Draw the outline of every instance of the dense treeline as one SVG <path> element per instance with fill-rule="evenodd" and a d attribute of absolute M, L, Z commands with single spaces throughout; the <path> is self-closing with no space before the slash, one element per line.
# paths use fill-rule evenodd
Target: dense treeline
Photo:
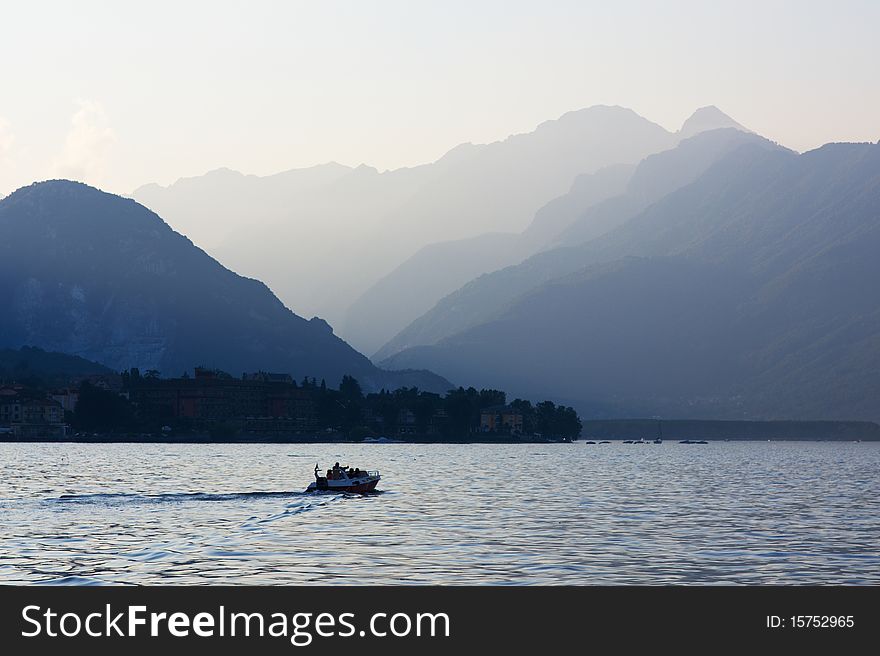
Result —
<path fill-rule="evenodd" d="M 581 423 L 573 409 L 546 401 L 533 405 L 530 401 L 518 399 L 508 405 L 505 392 L 491 389 L 460 388 L 451 390 L 445 395 L 422 391 L 415 387 L 365 394 L 356 378 L 345 375 L 337 389 L 329 388 L 325 382 L 310 378 L 288 384 L 307 393 L 311 400 L 314 425 L 319 432 L 332 431 L 356 439 L 371 436 L 432 436 L 448 439 L 466 439 L 469 435 L 486 432 L 481 430 L 481 416 L 487 408 L 507 408 L 506 412 L 521 413 L 521 427 L 514 428 L 499 424 L 499 428 L 488 432 L 497 435 L 555 438 L 574 438 L 580 435 Z M 175 424 L 169 417 L 149 417 L 125 397 L 85 383 L 81 388 L 79 403 L 71 420 L 74 428 L 85 431 L 106 432 L 118 431 L 155 432 L 165 424 Z M 143 375 L 134 370 L 123 374 L 123 384 L 127 389 L 158 377 L 153 371 Z M 210 431 L 228 437 L 235 431 L 228 423 L 219 422 Z"/>
<path fill-rule="evenodd" d="M 395 434 L 403 428 L 416 435 L 433 434 L 449 438 L 461 437 L 480 430 L 481 412 L 487 408 L 506 405 L 506 392 L 492 389 L 458 388 L 441 395 L 410 388 L 364 394 L 357 380 L 349 376 L 344 376 L 338 390 L 328 388 L 323 381 L 319 384 L 313 379 L 303 381 L 302 386 L 315 392 L 319 425 L 358 435 L 381 434 Z M 581 423 L 574 409 L 547 401 L 534 405 L 528 400 L 515 399 L 509 406 L 522 413 L 522 435 L 531 436 L 536 434 L 546 437 L 578 437 L 581 431 Z M 499 432 L 511 433 L 502 428 Z"/>
<path fill-rule="evenodd" d="M 78 430 L 107 432 L 120 431 L 131 431 L 144 430 L 151 422 L 140 420 L 136 414 L 136 409 L 128 399 L 112 391 L 95 386 L 85 381 L 80 387 L 78 400 L 75 411 L 70 418 L 72 427 Z"/>

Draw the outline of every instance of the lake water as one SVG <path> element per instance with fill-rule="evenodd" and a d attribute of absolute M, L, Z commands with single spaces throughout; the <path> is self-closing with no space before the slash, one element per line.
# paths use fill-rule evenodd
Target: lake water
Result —
<path fill-rule="evenodd" d="M 880 443 L 730 442 L 690 445 L 669 442 L 662 445 L 587 444 L 509 445 L 172 445 L 0 444 L 0 583 L 267 584 L 737 584 L 880 584 Z M 325 468 L 336 461 L 382 471 L 381 493 L 365 496 L 303 493 L 317 461 Z"/>

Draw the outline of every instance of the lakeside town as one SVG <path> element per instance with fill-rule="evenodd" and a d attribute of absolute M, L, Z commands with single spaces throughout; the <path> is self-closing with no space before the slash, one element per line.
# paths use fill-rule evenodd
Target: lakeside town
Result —
<path fill-rule="evenodd" d="M 218 369 L 200 367 L 177 378 L 162 378 L 156 370 L 142 373 L 136 368 L 117 374 L 92 374 L 58 388 L 12 381 L 0 383 L 0 439 L 28 441 L 103 438 L 130 438 L 137 442 L 158 438 L 171 441 L 277 441 L 393 439 L 411 441 L 569 441 L 580 436 L 582 425 L 574 409 L 545 401 L 535 404 L 519 398 L 508 403 L 504 391 L 457 388 L 443 395 L 407 388 L 365 394 L 357 380 L 345 375 L 336 389 L 308 376 L 297 383 L 291 375 L 259 371 L 235 377 Z"/>
<path fill-rule="evenodd" d="M 864 421 L 676 419 L 664 418 L 579 418 L 574 409 L 547 401 L 535 404 L 518 398 L 508 403 L 504 391 L 457 388 L 441 395 L 409 388 L 365 394 L 356 379 L 345 375 L 337 389 L 309 377 L 297 382 L 288 374 L 257 372 L 235 377 L 218 369 L 199 368 L 178 378 L 163 378 L 155 371 L 104 372 L 72 375 L 22 375 L 19 380 L 0 374 L 0 441 L 167 442 L 325 442 L 358 441 L 441 442 L 564 442 L 574 440 L 653 440 L 660 436 L 669 440 L 836 441 L 880 441 L 880 424 Z M 48 355 L 36 349 L 28 349 L 30 354 Z"/>

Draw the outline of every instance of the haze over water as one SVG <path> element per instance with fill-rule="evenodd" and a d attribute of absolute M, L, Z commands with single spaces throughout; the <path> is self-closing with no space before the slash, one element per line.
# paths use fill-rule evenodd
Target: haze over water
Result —
<path fill-rule="evenodd" d="M 586 444 L 510 445 L 178 445 L 0 444 L 0 583 L 246 584 L 760 584 L 880 584 L 880 488 L 876 474 L 880 465 L 880 443 L 732 442 L 686 445 L 668 442 L 662 445 Z M 382 470 L 381 493 L 367 496 L 303 494 L 316 462 L 325 468 L 337 462 Z"/>

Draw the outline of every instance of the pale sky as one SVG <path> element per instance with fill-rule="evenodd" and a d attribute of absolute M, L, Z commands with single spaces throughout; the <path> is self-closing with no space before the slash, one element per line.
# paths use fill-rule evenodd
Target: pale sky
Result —
<path fill-rule="evenodd" d="M 593 104 L 621 104 L 673 130 L 697 107 L 713 103 L 745 126 L 800 151 L 831 141 L 877 141 L 880 137 L 880 1 L 674 1 L 643 2 L 420 0 L 182 2 L 48 2 L 3 0 L 0 17 L 0 196 L 35 180 L 67 176 L 122 194 L 148 182 L 167 183 L 223 166 L 261 175 L 330 161 L 393 168 L 432 161 L 460 142 L 488 142 L 533 129 L 538 123 Z"/>

